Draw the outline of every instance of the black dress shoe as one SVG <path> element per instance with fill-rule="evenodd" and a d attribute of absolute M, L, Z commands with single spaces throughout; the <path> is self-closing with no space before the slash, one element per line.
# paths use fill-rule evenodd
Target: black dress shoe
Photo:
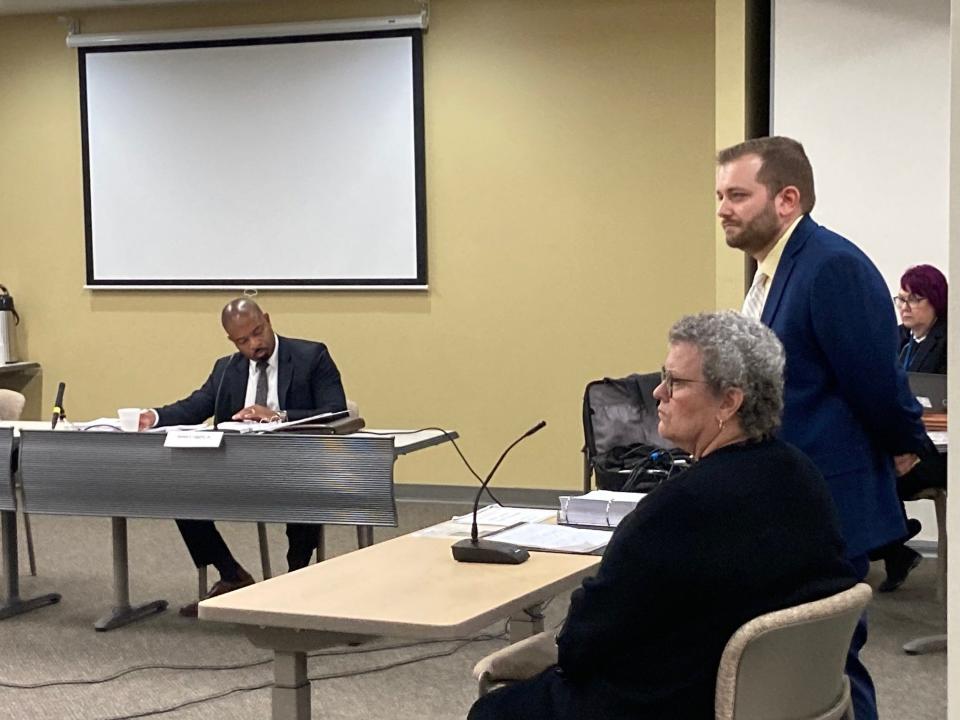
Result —
<path fill-rule="evenodd" d="M 885 593 L 894 591 L 902 585 L 911 571 L 921 563 L 922 556 L 911 548 L 905 546 L 901 546 L 885 560 L 886 578 L 879 586 L 878 590 Z"/>

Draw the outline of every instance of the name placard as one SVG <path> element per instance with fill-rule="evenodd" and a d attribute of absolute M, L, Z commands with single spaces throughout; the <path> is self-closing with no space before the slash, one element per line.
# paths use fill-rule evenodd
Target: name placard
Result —
<path fill-rule="evenodd" d="M 206 431 L 202 432 L 190 431 L 172 431 L 167 433 L 165 438 L 164 447 L 182 448 L 215 448 L 221 445 L 224 432 L 217 431 Z"/>

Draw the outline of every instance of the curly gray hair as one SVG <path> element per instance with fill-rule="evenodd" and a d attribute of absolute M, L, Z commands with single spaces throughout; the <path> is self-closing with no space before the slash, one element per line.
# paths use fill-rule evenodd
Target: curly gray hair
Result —
<path fill-rule="evenodd" d="M 732 311 L 683 316 L 671 329 L 668 337 L 671 344 L 689 343 L 700 349 L 702 360 L 702 371 L 707 384 L 718 394 L 730 388 L 740 388 L 745 398 L 738 414 L 742 429 L 749 438 L 758 439 L 768 436 L 779 426 L 783 405 L 783 388 L 784 352 L 782 344 L 773 332 L 759 321 Z"/>

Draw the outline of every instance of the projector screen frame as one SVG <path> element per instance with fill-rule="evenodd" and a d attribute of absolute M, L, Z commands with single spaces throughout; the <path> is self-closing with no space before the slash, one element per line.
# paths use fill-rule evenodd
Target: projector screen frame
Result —
<path fill-rule="evenodd" d="M 154 42 L 135 42 L 118 44 L 81 46 L 77 47 L 79 80 L 84 217 L 86 290 L 180 290 L 184 289 L 215 290 L 246 288 L 289 290 L 422 290 L 428 289 L 424 114 L 423 66 L 423 30 L 414 26 L 396 29 L 337 32 L 312 32 L 294 35 Z M 411 38 L 414 171 L 414 183 L 416 276 L 409 278 L 220 278 L 161 279 L 151 278 L 97 279 L 94 269 L 93 221 L 90 166 L 89 125 L 87 98 L 86 56 L 108 53 L 308 43 L 398 37 Z"/>

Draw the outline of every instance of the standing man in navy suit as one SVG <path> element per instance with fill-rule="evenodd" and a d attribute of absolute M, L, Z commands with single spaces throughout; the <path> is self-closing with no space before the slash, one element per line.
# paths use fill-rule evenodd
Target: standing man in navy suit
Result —
<path fill-rule="evenodd" d="M 784 136 L 750 140 L 719 152 L 717 160 L 717 211 L 729 245 L 751 255 L 760 265 L 742 309 L 771 327 L 785 346 L 785 406 L 780 437 L 804 451 L 825 475 L 839 513 L 847 554 L 862 579 L 869 569 L 868 552 L 906 535 L 904 520 L 897 501 L 894 477 L 911 469 L 926 440 L 919 408 L 897 357 L 897 328 L 886 285 L 870 259 L 848 240 L 817 224 L 810 216 L 815 200 L 813 170 L 801 144 Z M 877 718 L 875 692 L 870 675 L 857 657 L 868 636 L 865 615 L 856 628 L 847 663 L 857 720 Z"/>
<path fill-rule="evenodd" d="M 216 423 L 228 420 L 297 420 L 323 413 L 346 410 L 346 402 L 339 372 L 324 344 L 276 336 L 267 313 L 249 298 L 237 298 L 222 309 L 221 321 L 228 338 L 237 347 L 238 353 L 218 359 L 204 385 L 188 397 L 175 403 L 141 413 L 140 427 L 199 424 L 214 415 Z M 254 583 L 253 578 L 233 557 L 213 522 L 208 520 L 177 520 L 178 527 L 196 566 L 215 565 L 221 578 L 210 590 L 208 598 Z M 292 571 L 307 565 L 318 540 L 317 526 L 291 523 L 285 528 L 289 543 L 287 557 L 288 569 Z M 181 616 L 196 617 L 198 604 L 193 603 L 180 609 Z"/>

